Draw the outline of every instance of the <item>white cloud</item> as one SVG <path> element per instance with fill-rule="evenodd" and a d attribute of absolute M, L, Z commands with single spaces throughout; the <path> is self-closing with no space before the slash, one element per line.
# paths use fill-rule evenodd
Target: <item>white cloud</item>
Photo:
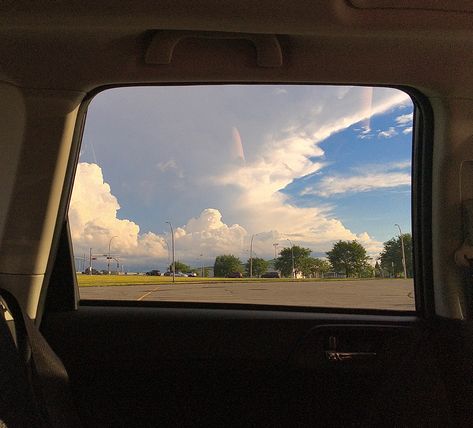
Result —
<path fill-rule="evenodd" d="M 405 128 L 402 132 L 404 133 L 402 134 L 407 134 L 411 133 L 413 128 L 412 127 L 409 127 Z"/>
<path fill-rule="evenodd" d="M 113 241 L 112 253 L 116 253 L 118 248 L 121 256 L 136 259 L 142 258 L 149 259 L 166 256 L 167 252 L 163 238 L 153 233 L 140 234 L 140 227 L 132 221 L 118 218 L 117 214 L 120 208 L 117 199 L 111 192 L 110 185 L 104 182 L 101 168 L 97 164 L 79 163 L 76 176 L 69 212 L 72 240 L 74 244 L 76 255 L 88 254 L 91 247 L 94 254 L 108 254 L 108 247 L 111 237 L 118 236 Z"/>
<path fill-rule="evenodd" d="M 168 246 L 171 238 L 166 234 L 159 235 L 152 232 L 141 233 L 138 225 L 132 221 L 118 218 L 117 215 L 120 208 L 117 199 L 111 192 L 110 186 L 104 182 L 101 168 L 97 164 L 79 163 L 69 213 L 72 238 L 76 255 L 88 254 L 89 248 L 93 248 L 93 253 L 102 256 L 108 253 L 108 246 L 113 236 L 112 253 L 119 255 L 120 263 L 141 265 L 147 263 L 155 264 L 158 260 L 162 261 L 169 257 Z M 192 218 L 183 226 L 175 228 L 176 257 L 196 259 L 203 253 L 209 258 L 225 252 L 233 252 L 236 248 L 239 253 L 247 233 L 245 229 L 237 224 L 229 226 L 222 222 L 222 215 L 217 209 L 206 209 L 196 218 Z"/>
<path fill-rule="evenodd" d="M 399 126 L 404 126 L 411 125 L 413 121 L 413 113 L 409 113 L 411 114 L 406 114 L 396 117 L 395 121 L 398 127 Z"/>
<path fill-rule="evenodd" d="M 394 127 L 389 127 L 389 129 L 378 133 L 378 138 L 391 138 L 394 136 L 398 135 L 398 134 Z"/>
<path fill-rule="evenodd" d="M 188 259 L 196 259 L 201 253 L 207 257 L 214 257 L 220 254 L 229 253 L 240 253 L 247 233 L 243 227 L 237 224 L 229 226 L 223 222 L 221 213 L 216 209 L 209 208 L 202 211 L 197 218 L 191 218 L 180 230 L 177 234 L 176 245 L 178 252 Z"/>
<path fill-rule="evenodd" d="M 372 133 L 372 129 L 368 126 L 366 125 L 362 127 L 361 131 L 357 136 L 358 139 L 369 139 L 373 138 L 374 134 Z"/>
<path fill-rule="evenodd" d="M 306 190 L 301 194 L 315 194 L 319 196 L 326 197 L 338 194 L 364 192 L 377 189 L 390 188 L 407 185 L 411 184 L 411 179 L 410 174 L 404 173 L 381 173 L 377 174 L 367 174 L 362 176 L 344 177 L 338 177 L 332 176 L 323 178 L 320 185 L 321 190 L 315 191 Z"/>
<path fill-rule="evenodd" d="M 112 254 L 116 254 L 122 264 L 141 266 L 145 264 L 153 266 L 166 264 L 169 257 L 169 246 L 171 241 L 169 233 L 158 234 L 151 232 L 141 233 L 138 225 L 132 221 L 118 218 L 119 205 L 108 184 L 104 182 L 101 169 L 97 164 L 79 163 L 69 213 L 72 238 L 76 255 L 88 254 L 89 248 L 93 248 L 93 254 L 104 255 L 108 254 L 108 245 L 113 235 Z M 379 251 L 380 243 L 372 239 L 365 233 L 357 235 L 347 230 L 339 220 L 329 218 L 322 208 L 300 208 L 285 204 L 284 197 L 279 193 L 274 193 L 271 197 L 261 201 L 252 201 L 244 210 L 264 212 L 264 216 L 257 215 L 249 223 L 251 227 L 261 231 L 254 240 L 254 254 L 264 257 L 271 257 L 273 253 L 273 242 L 280 242 L 281 248 L 286 245 L 286 238 L 290 239 L 296 244 L 310 247 L 316 250 L 322 251 L 335 239 L 357 239 L 363 242 L 369 250 Z M 196 261 L 202 254 L 207 261 L 220 254 L 232 253 L 244 259 L 248 258 L 248 250 L 250 235 L 244 227 L 237 224 L 227 225 L 222 220 L 222 215 L 218 209 L 207 208 L 196 217 L 190 218 L 184 226 L 175 226 L 175 238 L 176 258 L 185 261 Z M 278 228 L 264 231 L 270 225 Z"/>
<path fill-rule="evenodd" d="M 270 257 L 274 254 L 273 242 L 279 242 L 282 247 L 286 238 L 320 252 L 328 250 L 334 240 L 358 239 L 372 251 L 380 250 L 381 244 L 364 232 L 357 235 L 344 226 L 325 205 L 307 208 L 292 206 L 280 191 L 297 179 L 320 171 L 328 163 L 320 143 L 333 134 L 362 121 L 363 136 L 372 132 L 369 123 L 372 116 L 389 110 L 410 99 L 405 93 L 393 90 L 352 87 L 339 88 L 336 92 L 330 87 L 304 87 L 278 90 L 255 87 L 259 91 L 269 91 L 275 103 L 267 105 L 268 95 L 254 97 L 254 88 L 242 86 L 231 98 L 220 99 L 221 89 L 182 88 L 122 89 L 126 95 L 118 103 L 113 94 L 97 107 L 90 106 L 108 114 L 89 114 L 89 126 L 95 126 L 94 137 L 103 133 L 104 145 L 113 140 L 114 151 L 105 150 L 108 156 L 126 152 L 126 163 L 119 159 L 105 171 L 113 184 L 123 180 L 133 197 L 133 203 L 122 197 L 120 203 L 127 203 L 128 211 L 149 208 L 149 216 L 157 219 L 148 227 L 163 230 L 163 221 L 172 218 L 176 231 L 177 256 L 183 261 L 190 261 L 203 253 L 207 260 L 223 251 L 246 257 L 251 235 L 260 232 L 254 241 L 254 250 L 259 256 Z M 168 234 L 158 234 L 156 230 L 142 234 L 136 222 L 117 218 L 119 206 L 98 166 L 88 164 L 76 178 L 83 183 L 75 189 L 70 213 L 75 248 L 107 248 L 110 236 L 120 236 L 113 241 L 130 260 L 167 260 L 168 254 L 165 239 L 169 239 Z M 136 141 L 130 151 L 130 133 Z M 113 108 L 112 122 L 108 122 L 109 110 Z M 126 127 L 134 124 L 133 132 Z M 202 93 L 206 96 L 204 109 Z M 230 85 L 224 91 L 233 91 Z M 366 185 L 358 181 L 358 187 Z"/>
<path fill-rule="evenodd" d="M 307 186 L 301 193 L 301 195 L 315 195 L 323 197 L 328 197 L 342 194 L 364 192 L 380 189 L 386 189 L 409 185 L 411 184 L 411 176 L 410 172 L 404 172 L 405 169 L 410 168 L 411 162 L 408 161 L 380 165 L 367 165 L 353 170 L 359 174 L 350 176 L 342 175 L 324 176 L 316 186 Z"/>
<path fill-rule="evenodd" d="M 411 160 L 407 160 L 403 161 L 390 163 L 388 167 L 390 170 L 393 169 L 402 169 L 411 168 L 412 164 Z"/>

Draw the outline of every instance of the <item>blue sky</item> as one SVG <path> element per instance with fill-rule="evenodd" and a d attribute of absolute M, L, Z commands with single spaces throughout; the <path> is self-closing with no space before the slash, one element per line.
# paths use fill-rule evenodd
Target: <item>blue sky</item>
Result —
<path fill-rule="evenodd" d="M 98 251 L 106 248 L 111 237 L 120 255 L 130 266 L 143 267 L 163 265 L 168 258 L 169 230 L 165 222 L 171 219 L 176 230 L 176 247 L 179 258 L 192 264 L 202 259 L 210 263 L 217 254 L 230 253 L 246 258 L 251 235 L 257 234 L 254 245 L 257 254 L 269 258 L 273 253 L 273 243 L 278 242 L 282 248 L 289 238 L 296 244 L 311 248 L 314 255 L 323 255 L 337 239 L 359 239 L 373 256 L 396 232 L 393 223 L 399 223 L 405 232 L 410 232 L 410 171 L 413 107 L 409 98 L 399 91 L 387 88 L 270 85 L 265 86 L 230 85 L 207 87 L 124 88 L 105 91 L 92 101 L 88 115 L 70 213 L 75 251 L 80 253 L 93 246 Z"/>
<path fill-rule="evenodd" d="M 316 206 L 330 203 L 334 217 L 341 219 L 346 226 L 356 233 L 367 231 L 375 238 L 384 242 L 392 237 L 395 223 L 399 224 L 406 233 L 411 233 L 411 186 L 407 185 L 356 192 L 348 192 L 325 197 L 315 194 L 300 195 L 301 191 L 309 185 L 317 186 L 323 177 L 330 175 L 337 177 L 341 180 L 367 168 L 375 169 L 378 164 L 384 168 L 390 164 L 403 164 L 401 168 L 394 169 L 409 172 L 412 155 L 412 132 L 405 133 L 401 132 L 411 126 L 409 122 L 401 127 L 397 126 L 396 117 L 413 114 L 413 105 L 407 105 L 372 117 L 370 123 L 371 132 L 362 135 L 364 123 L 360 122 L 332 135 L 319 145 L 325 150 L 325 158 L 328 164 L 323 170 L 309 177 L 305 177 L 295 180 L 282 191 L 291 197 L 291 202 L 298 206 Z M 390 129 L 393 126 L 396 132 L 387 138 L 382 132 Z"/>

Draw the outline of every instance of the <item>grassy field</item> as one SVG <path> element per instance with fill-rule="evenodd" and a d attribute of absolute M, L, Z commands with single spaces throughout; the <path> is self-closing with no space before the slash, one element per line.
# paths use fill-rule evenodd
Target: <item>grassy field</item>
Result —
<path fill-rule="evenodd" d="M 155 285 L 172 283 L 172 277 L 160 276 L 132 275 L 82 275 L 77 275 L 79 287 L 95 286 L 118 286 L 141 285 Z M 180 283 L 220 283 L 224 282 L 228 283 L 249 282 L 262 282 L 266 281 L 277 282 L 290 282 L 295 281 L 291 278 L 283 278 L 279 279 L 273 278 L 268 279 L 262 278 L 210 278 L 188 277 L 176 277 L 175 280 Z M 311 281 L 309 282 L 320 281 L 343 281 L 346 279 L 299 279 L 298 282 Z M 353 281 L 355 279 L 351 278 L 349 280 Z M 363 278 L 366 280 L 371 278 Z"/>

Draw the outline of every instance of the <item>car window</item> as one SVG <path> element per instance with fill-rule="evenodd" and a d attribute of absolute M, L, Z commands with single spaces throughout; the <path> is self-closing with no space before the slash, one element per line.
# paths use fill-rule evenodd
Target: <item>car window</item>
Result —
<path fill-rule="evenodd" d="M 90 103 L 69 212 L 72 240 L 81 299 L 173 301 L 377 309 L 415 311 L 411 227 L 411 178 L 412 138 L 414 107 L 410 96 L 398 89 L 374 87 L 295 85 L 200 85 L 194 86 L 134 87 L 109 89 L 97 95 Z"/>

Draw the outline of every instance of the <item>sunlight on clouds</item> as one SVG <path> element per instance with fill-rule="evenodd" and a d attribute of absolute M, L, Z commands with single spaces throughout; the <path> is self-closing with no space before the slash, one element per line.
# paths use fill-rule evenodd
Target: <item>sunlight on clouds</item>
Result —
<path fill-rule="evenodd" d="M 397 106 L 411 99 L 406 93 L 399 91 L 394 91 L 380 101 L 365 102 L 368 98 L 367 93 L 374 88 L 364 88 L 353 101 L 354 105 L 350 106 L 353 110 L 350 109 L 342 110 L 344 114 L 343 117 L 337 118 L 337 112 L 332 112 L 334 120 L 329 120 L 318 129 L 313 135 L 314 139 L 319 142 L 327 138 L 334 133 L 353 125 L 361 121 L 365 122 L 363 127 L 370 128 L 369 119 L 373 116 L 384 112 L 395 106 Z M 361 88 L 356 88 L 359 92 Z"/>
<path fill-rule="evenodd" d="M 200 254 L 204 253 L 206 257 L 211 256 L 228 253 L 240 253 L 247 233 L 243 227 L 237 224 L 229 225 L 225 224 L 222 220 L 222 214 L 216 209 L 209 208 L 202 211 L 198 218 L 191 218 L 186 225 L 180 229 L 185 233 L 181 233 L 176 241 L 176 246 L 180 254 L 187 258 L 197 258 Z"/>
<path fill-rule="evenodd" d="M 111 192 L 110 186 L 104 182 L 101 168 L 97 164 L 79 163 L 69 213 L 72 239 L 74 244 L 74 249 L 77 254 L 88 254 L 91 247 L 94 254 L 107 254 L 109 241 L 114 236 L 112 252 L 119 253 L 122 263 L 130 264 L 151 263 L 168 258 L 168 246 L 171 238 L 166 234 L 159 235 L 152 232 L 140 234 L 140 227 L 132 221 L 118 218 L 117 214 L 120 207 L 116 198 Z M 203 252 L 208 256 L 215 256 L 223 252 L 240 251 L 247 233 L 245 229 L 237 224 L 229 226 L 223 223 L 221 213 L 215 209 L 206 209 L 196 218 L 191 218 L 186 225 L 175 228 L 175 235 L 177 254 L 185 258 L 197 258 Z"/>
<path fill-rule="evenodd" d="M 263 143 L 263 154 L 257 159 L 244 165 L 237 165 L 229 166 L 228 171 L 219 176 L 210 177 L 210 182 L 222 185 L 233 185 L 240 189 L 240 201 L 246 204 L 257 201 L 271 200 L 273 194 L 284 188 L 296 178 L 314 173 L 323 167 L 323 163 L 310 161 L 310 157 L 323 157 L 323 150 L 315 144 L 313 139 L 295 136 L 282 140 L 276 140 L 270 137 Z"/>
<path fill-rule="evenodd" d="M 169 258 L 170 233 L 156 234 L 152 232 L 141 233 L 138 225 L 132 221 L 118 218 L 117 214 L 120 207 L 108 184 L 104 182 L 101 168 L 96 164 L 79 163 L 69 214 L 72 237 L 76 254 L 88 253 L 89 247 L 97 254 L 107 254 L 110 238 L 114 236 L 112 252 L 119 253 L 121 263 L 132 264 L 155 263 Z M 273 242 L 281 242 L 282 248 L 287 238 L 300 245 L 311 247 L 316 251 L 322 251 L 335 239 L 354 239 L 363 240 L 369 250 L 379 251 L 380 243 L 372 239 L 366 234 L 357 235 L 347 230 L 339 220 L 327 218 L 327 214 L 323 209 L 313 208 L 300 208 L 285 204 L 283 194 L 275 193 L 271 204 L 254 202 L 245 208 L 251 211 L 265 212 L 264 217 L 256 216 L 248 223 L 254 228 L 261 231 L 254 241 L 254 252 L 261 257 L 272 257 Z M 182 260 L 195 260 L 203 253 L 207 259 L 223 253 L 232 253 L 243 258 L 248 257 L 247 251 L 250 235 L 244 227 L 237 224 L 228 225 L 222 221 L 222 215 L 220 210 L 209 208 L 202 211 L 199 216 L 191 218 L 182 226 L 175 225 L 175 234 L 176 256 Z M 273 226 L 268 230 L 269 225 Z"/>
<path fill-rule="evenodd" d="M 104 182 L 101 168 L 97 164 L 79 163 L 77 168 L 76 177 L 69 210 L 69 217 L 72 239 L 77 254 L 88 253 L 91 247 L 94 253 L 107 253 L 110 239 L 115 235 L 114 246 L 120 247 L 120 254 L 127 256 L 151 258 L 165 256 L 167 252 L 163 239 L 154 233 L 140 234 L 140 227 L 132 221 L 118 218 L 117 214 L 120 207 L 116 198 L 111 192 L 110 185 Z"/>
<path fill-rule="evenodd" d="M 252 234 L 258 234 L 254 241 L 254 250 L 259 257 L 274 257 L 273 243 L 279 242 L 282 249 L 288 237 L 297 245 L 306 246 L 317 252 L 327 251 L 335 240 L 359 240 L 373 254 L 383 246 L 366 232 L 355 234 L 336 218 L 328 206 L 302 207 L 291 205 L 288 197 L 280 191 L 296 180 L 317 173 L 329 164 L 320 143 L 332 135 L 361 122 L 360 138 L 370 138 L 377 135 L 370 127 L 371 118 L 409 101 L 408 95 L 398 90 L 348 87 L 321 89 L 297 92 L 297 104 L 289 104 L 293 93 L 285 88 L 271 89 L 273 99 L 283 104 L 269 106 L 265 97 L 254 97 L 255 106 L 247 104 L 252 100 L 243 89 L 232 100 L 232 111 L 226 112 L 223 108 L 228 99 L 212 94 L 215 98 L 209 109 L 203 109 L 198 87 L 195 95 L 185 97 L 179 90 L 180 100 L 194 108 L 182 115 L 182 103 L 175 102 L 176 93 L 162 87 L 162 98 L 149 95 L 147 111 L 155 113 L 157 98 L 163 106 L 156 118 L 137 115 L 136 129 L 147 133 L 137 134 L 148 151 L 141 159 L 128 160 L 127 186 L 152 209 L 164 200 L 180 216 L 179 224 L 175 224 L 176 254 L 183 262 L 198 258 L 203 253 L 207 261 L 219 254 L 230 252 L 245 259 Z M 111 237 L 117 235 L 114 245 L 131 264 L 167 259 L 170 236 L 163 221 L 170 217 L 169 211 L 156 214 L 156 221 L 150 221 L 152 231 L 140 234 L 140 227 L 131 220 L 118 218 L 119 205 L 97 164 L 79 163 L 70 212 L 71 227 L 75 251 L 84 252 L 90 247 L 104 252 Z M 350 177 L 323 177 L 319 187 L 308 187 L 304 192 L 321 196 L 401 186 L 410 183 L 410 176 L 400 165 L 388 171 L 362 171 Z M 379 137 L 389 138 L 397 134 L 396 128 L 392 127 L 379 133 Z M 120 140 L 123 133 L 117 133 L 116 138 L 123 145 L 120 150 L 129 150 L 128 142 Z M 407 114 L 396 119 L 397 126 L 405 126 Z M 177 115 L 182 119 L 174 126 L 171 118 Z M 140 93 L 139 105 L 143 104 L 144 93 Z M 156 144 L 157 135 L 163 140 Z M 130 202 L 121 198 L 122 203 Z"/>

